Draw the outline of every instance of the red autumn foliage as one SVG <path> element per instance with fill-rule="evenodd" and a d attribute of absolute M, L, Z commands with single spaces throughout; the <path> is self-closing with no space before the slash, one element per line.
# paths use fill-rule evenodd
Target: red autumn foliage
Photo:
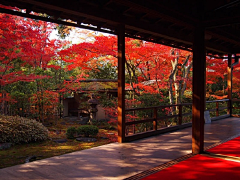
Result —
<path fill-rule="evenodd" d="M 101 61 L 109 62 L 113 67 L 117 66 L 117 40 L 116 36 L 96 36 L 94 41 L 72 45 L 68 48 L 62 48 L 67 44 L 58 40 L 50 40 L 49 36 L 56 25 L 40 21 L 33 20 L 5 14 L 0 14 L 0 84 L 1 88 L 19 81 L 31 82 L 52 77 L 37 72 L 36 68 L 46 72 L 48 69 L 61 70 L 63 66 L 52 63 L 52 61 L 57 62 L 60 58 L 66 65 L 65 72 L 72 71 L 77 68 L 79 69 L 79 75 L 73 77 L 58 84 L 58 92 L 62 93 L 75 91 L 79 90 L 81 80 L 87 78 L 87 72 L 102 66 Z M 126 38 L 126 77 L 127 81 L 126 86 L 128 90 L 133 90 L 138 96 L 145 93 L 154 94 L 160 94 L 163 100 L 165 95 L 162 90 L 168 90 L 173 92 L 171 96 L 177 96 L 178 92 L 187 90 L 191 92 L 192 80 L 191 82 L 192 74 L 192 53 L 166 46 L 129 38 Z M 225 78 L 227 67 L 226 60 L 207 57 L 207 71 L 206 69 L 207 84 L 213 84 Z M 32 98 L 32 103 L 38 104 L 45 99 L 38 98 L 44 96 L 46 100 L 51 101 L 52 105 L 57 102 L 49 88 L 44 89 L 42 85 L 42 81 L 38 81 L 37 87 L 38 91 Z M 235 65 L 233 79 L 235 87 L 234 92 L 237 92 L 240 87 L 238 87 L 240 77 L 239 73 L 240 65 Z M 116 118 L 116 108 L 108 107 L 106 109 L 112 117 Z M 133 119 L 137 117 L 132 115 L 128 115 L 127 119 Z M 11 101 L 6 96 L 0 101 Z M 44 112 L 44 108 L 53 109 L 46 104 L 46 107 L 42 107 Z M 35 106 L 35 110 L 39 111 L 40 107 Z M 189 69 L 187 76 L 185 71 L 188 67 Z M 126 103 L 130 105 L 134 103 L 130 101 Z M 175 77 L 170 76 L 175 73 Z M 214 98 L 220 98 L 215 95 Z M 175 99 L 175 103 L 179 102 Z"/>
<path fill-rule="evenodd" d="M 5 14 L 0 14 L 0 64 L 1 62 L 0 71 L 0 85 L 2 86 L 13 83 L 19 81 L 24 81 L 29 82 L 38 79 L 48 78 L 47 76 L 35 75 L 34 73 L 26 74 L 25 68 L 29 69 L 30 68 L 34 69 L 39 67 L 43 69 L 51 68 L 58 69 L 61 67 L 54 65 L 50 65 L 49 63 L 57 58 L 57 51 L 61 46 L 60 41 L 55 40 L 51 40 L 48 38 L 54 27 L 54 25 L 46 22 L 33 20 L 11 15 Z"/>

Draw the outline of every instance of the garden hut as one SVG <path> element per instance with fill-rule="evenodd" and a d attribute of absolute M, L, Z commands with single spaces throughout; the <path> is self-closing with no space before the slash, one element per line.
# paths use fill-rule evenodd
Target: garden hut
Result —
<path fill-rule="evenodd" d="M 89 103 L 88 103 L 91 94 L 100 95 L 106 93 L 107 97 L 107 98 L 116 97 L 117 97 L 117 82 L 116 80 L 106 79 L 89 79 L 87 80 L 82 80 L 78 82 L 78 90 L 72 91 L 67 97 L 63 98 L 63 117 L 72 117 L 72 116 L 80 118 L 81 117 L 89 116 Z M 107 119 L 103 106 L 99 103 L 97 105 L 96 120 Z"/>

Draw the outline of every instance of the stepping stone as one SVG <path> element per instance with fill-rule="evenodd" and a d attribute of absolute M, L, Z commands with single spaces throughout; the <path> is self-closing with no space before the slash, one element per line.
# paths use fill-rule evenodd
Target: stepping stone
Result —
<path fill-rule="evenodd" d="M 52 141 L 55 141 L 53 142 L 59 143 L 63 143 L 67 142 L 67 139 L 57 139 Z"/>
<path fill-rule="evenodd" d="M 36 160 L 37 158 L 37 156 L 33 155 L 34 156 L 30 156 L 26 158 L 25 163 L 28 163 Z"/>
<path fill-rule="evenodd" d="M 95 142 L 98 140 L 96 138 L 82 137 L 78 138 L 76 138 L 77 141 L 84 142 Z"/>

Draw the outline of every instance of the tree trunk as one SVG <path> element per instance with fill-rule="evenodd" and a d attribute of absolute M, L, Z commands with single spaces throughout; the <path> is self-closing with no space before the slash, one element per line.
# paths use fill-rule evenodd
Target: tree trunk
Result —
<path fill-rule="evenodd" d="M 173 60 L 171 61 L 172 67 L 172 71 L 169 77 L 169 95 L 170 105 L 174 104 L 174 91 L 172 87 L 174 84 L 175 88 L 175 102 L 176 100 L 176 88 L 178 88 L 175 84 L 176 78 L 177 68 L 179 57 L 175 57 L 177 58 L 174 58 L 174 62 Z M 174 114 L 175 110 L 174 106 L 173 108 L 172 106 L 170 113 L 172 115 Z"/>
<path fill-rule="evenodd" d="M 172 67 L 172 71 L 169 77 L 169 100 L 171 105 L 174 104 L 174 98 L 175 100 L 175 104 L 181 104 L 184 93 L 186 89 L 186 80 L 190 72 L 190 70 L 192 67 L 192 61 L 189 66 L 186 66 L 190 58 L 190 55 L 186 57 L 185 61 L 181 64 L 179 64 L 179 57 L 178 55 L 171 61 Z M 179 110 L 178 106 L 174 107 L 176 108 L 172 107 L 170 112 L 172 116 L 173 114 L 174 116 L 174 112 L 178 112 Z M 180 76 L 178 81 L 177 77 Z M 173 88 L 173 84 L 174 86 L 174 91 Z M 181 74 L 179 72 L 180 70 Z M 175 98 L 174 96 L 175 94 Z"/>

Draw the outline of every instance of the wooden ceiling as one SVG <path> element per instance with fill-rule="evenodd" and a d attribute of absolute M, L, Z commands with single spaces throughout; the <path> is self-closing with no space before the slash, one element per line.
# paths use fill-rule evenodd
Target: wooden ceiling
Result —
<path fill-rule="evenodd" d="M 205 27 L 206 32 L 205 39 L 207 52 L 213 54 L 240 53 L 240 0 L 206 0 L 204 7 L 204 11 L 199 22 L 199 14 L 195 13 L 198 7 L 197 3 L 203 0 L 181 0 L 183 1 L 175 0 L 56 0 L 44 0 L 40 1 L 32 0 L 0 0 L 0 4 L 26 9 L 27 14 L 10 10 L 0 9 L 0 12 L 3 12 L 28 17 L 34 17 L 28 14 L 32 11 L 39 13 L 45 13 L 49 17 L 36 17 L 38 19 L 69 25 L 72 23 L 63 22 L 63 20 L 69 19 L 75 22 L 74 26 L 115 34 L 119 23 L 125 24 L 126 31 L 126 36 L 145 40 L 163 44 L 188 50 L 192 49 L 193 34 L 196 26 L 200 23 Z"/>

